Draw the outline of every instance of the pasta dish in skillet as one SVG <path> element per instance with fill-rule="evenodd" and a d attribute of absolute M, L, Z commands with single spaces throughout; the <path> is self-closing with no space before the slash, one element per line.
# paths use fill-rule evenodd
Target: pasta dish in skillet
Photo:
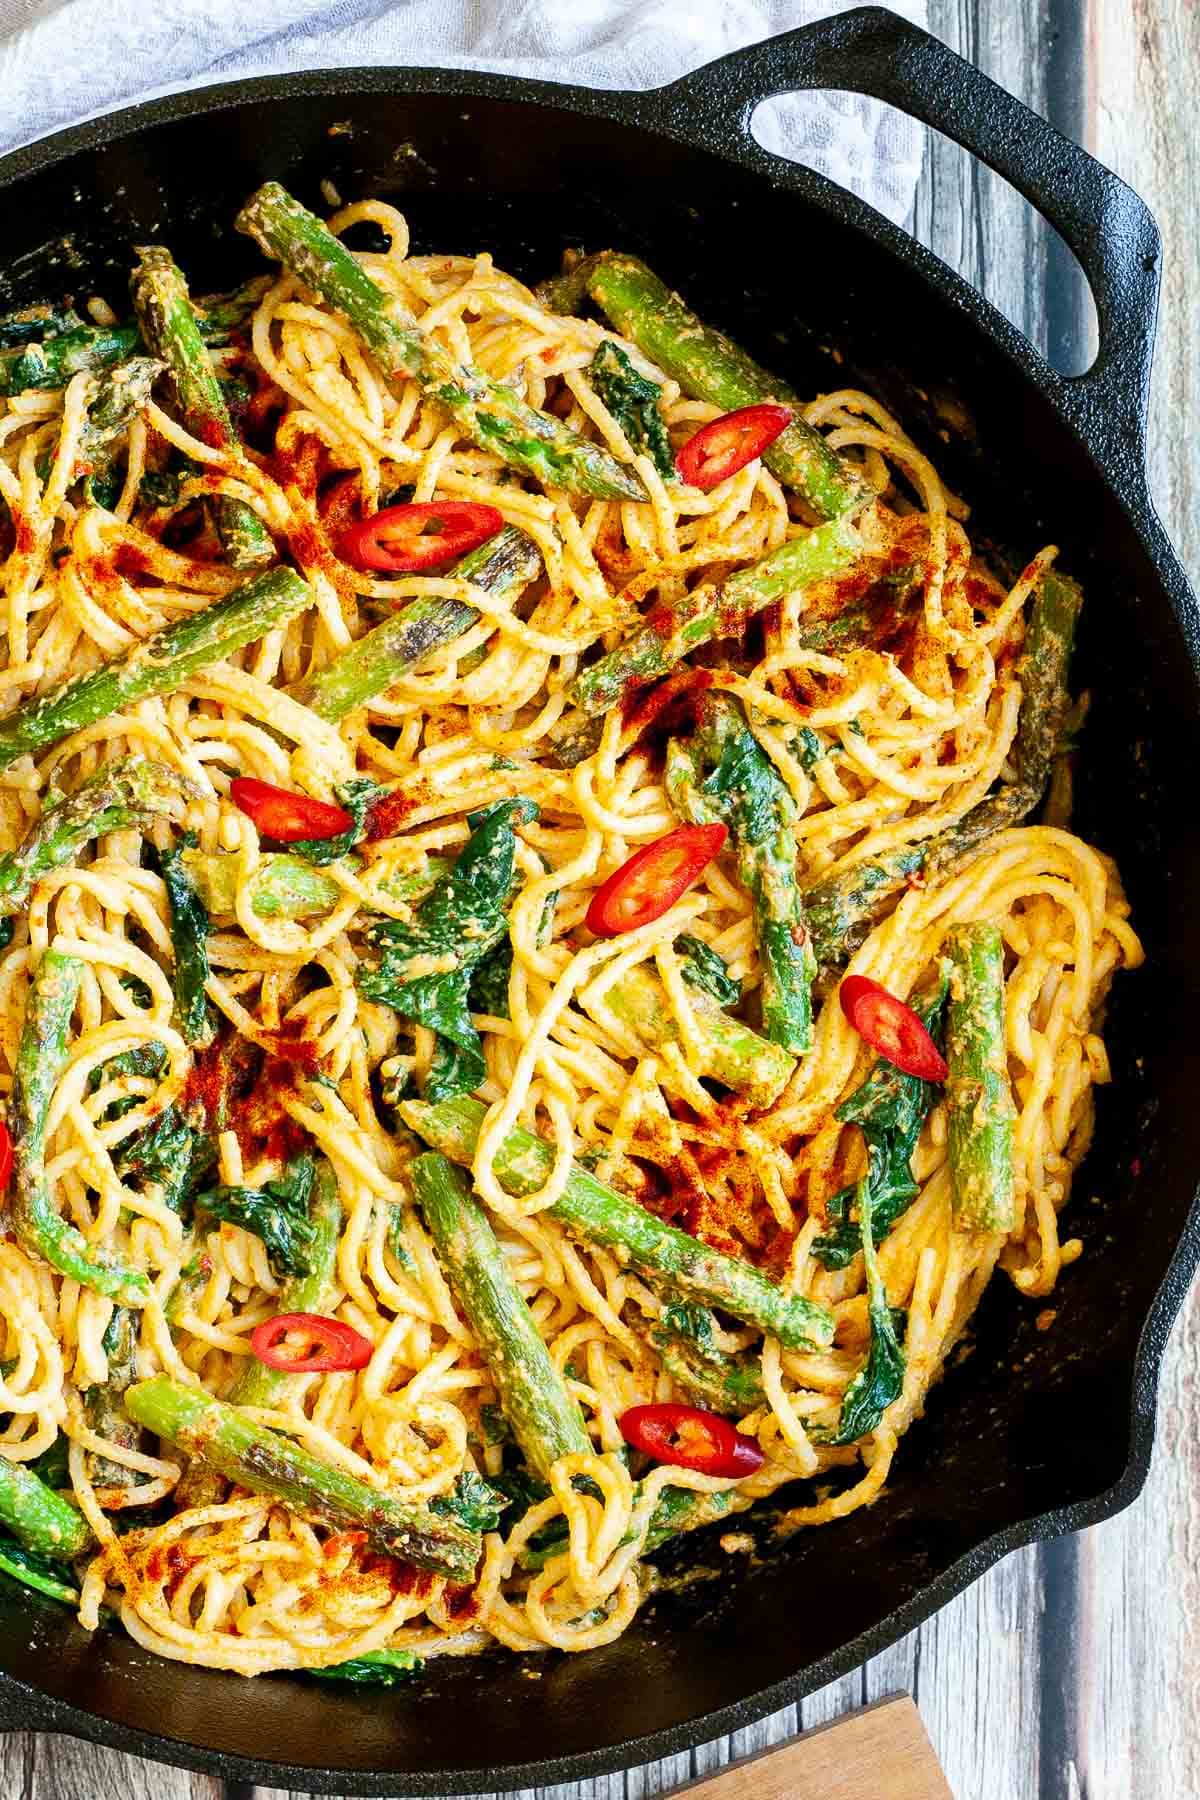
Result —
<path fill-rule="evenodd" d="M 777 1492 L 780 1531 L 837 1520 L 880 1496 L 895 1450 L 997 1267 L 1036 1305 L 1082 1246 L 1057 1228 L 1108 1069 L 1099 1018 L 1112 973 L 1142 958 L 1115 867 L 1069 830 L 1071 754 L 1084 711 L 1067 688 L 1080 591 L 1047 545 L 1007 581 L 972 552 L 964 507 L 886 409 L 859 390 L 798 399 L 625 253 L 585 256 L 534 293 L 480 256 L 411 256 L 404 217 L 372 200 L 320 221 L 271 183 L 239 215 L 271 269 L 232 294 L 194 302 L 167 248 L 135 250 L 131 315 L 47 303 L 0 319 L 0 554 L 4 559 L 0 907 L 6 1229 L 0 1245 L 0 1569 L 98 1625 L 111 1608 L 137 1642 L 166 1657 L 247 1674 L 292 1669 L 388 1684 L 435 1655 L 598 1647 L 622 1633 L 653 1586 L 655 1549 Z M 366 225 L 376 248 L 351 252 L 342 235 Z"/>

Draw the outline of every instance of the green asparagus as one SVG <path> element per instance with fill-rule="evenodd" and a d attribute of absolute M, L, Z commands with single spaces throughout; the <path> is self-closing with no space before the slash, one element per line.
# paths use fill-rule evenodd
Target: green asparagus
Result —
<path fill-rule="evenodd" d="M 834 1320 L 826 1310 L 801 1297 L 790 1296 L 752 1266 L 712 1249 L 659 1219 L 574 1165 L 563 1195 L 547 1212 L 576 1236 L 600 1247 L 616 1250 L 621 1262 L 655 1282 L 674 1299 L 691 1300 L 714 1306 L 777 1337 L 787 1347 L 812 1349 L 831 1343 Z M 458 1097 L 435 1106 L 409 1101 L 400 1104 L 401 1117 L 419 1137 L 453 1161 L 470 1166 L 487 1107 L 472 1098 Z M 555 1159 L 552 1148 L 531 1133 L 516 1127 L 502 1143 L 494 1164 L 496 1177 L 508 1193 L 519 1195 L 535 1192 L 545 1183 Z"/>
<path fill-rule="evenodd" d="M 693 1018 L 697 1024 L 700 1056 L 699 1072 L 746 1096 L 756 1110 L 765 1110 L 778 1098 L 794 1071 L 794 1058 L 778 1044 L 768 1041 L 737 1017 L 726 1012 L 703 991 L 691 994 Z M 652 1046 L 679 1041 L 679 1027 L 660 980 L 640 966 L 629 971 L 605 990 L 602 1005 Z"/>
<path fill-rule="evenodd" d="M 319 1161 L 309 1216 L 316 1231 L 306 1248 L 307 1272 L 286 1278 L 276 1302 L 279 1314 L 308 1313 L 329 1315 L 337 1294 L 337 1250 L 342 1224 L 342 1211 L 336 1178 L 328 1161 Z M 290 1393 L 305 1382 L 303 1377 L 267 1366 L 253 1356 L 245 1359 L 229 1396 L 231 1403 L 249 1407 L 279 1407 Z"/>
<path fill-rule="evenodd" d="M 591 260 L 586 279 L 587 290 L 617 329 L 692 396 L 730 411 L 769 400 L 796 403 L 796 394 L 760 367 L 727 337 L 705 324 L 637 258 L 610 252 Z M 864 474 L 843 458 L 797 413 L 784 433 L 764 453 L 764 461 L 781 481 L 797 490 L 820 520 L 859 510 L 876 496 Z"/>
<path fill-rule="evenodd" d="M 946 1088 L 948 1160 L 951 1174 L 954 1218 L 961 1231 L 1012 1232 L 1016 1223 L 1013 1159 L 1015 1111 L 1008 1077 L 1005 1027 L 1003 943 L 998 926 L 984 922 L 953 926 L 945 944 L 951 962 L 950 995 L 946 1048 L 949 1073 Z"/>
<path fill-rule="evenodd" d="M 207 345 L 226 345 L 235 334 L 244 331 L 272 283 L 271 276 L 264 275 L 251 278 L 240 287 L 226 294 L 203 296 L 194 302 L 199 332 Z"/>
<path fill-rule="evenodd" d="M 1020 824 L 1038 805 L 1045 789 L 1070 702 L 1066 680 L 1082 593 L 1077 583 L 1052 568 L 1046 571 L 1031 606 L 1020 670 L 1022 697 L 1016 741 L 1017 779 L 978 803 L 962 818 L 925 843 L 901 848 L 810 885 L 803 893 L 818 963 L 824 967 L 844 962 L 913 877 L 934 882 L 997 831 Z"/>
<path fill-rule="evenodd" d="M 160 1374 L 127 1390 L 126 1408 L 133 1421 L 250 1491 L 268 1495 L 335 1528 L 364 1530 L 371 1548 L 459 1582 L 471 1580 L 482 1548 L 479 1535 L 420 1503 L 406 1501 L 327 1464 L 282 1435 L 255 1424 L 233 1406 L 215 1400 L 204 1391 Z"/>
<path fill-rule="evenodd" d="M 0 854 L 0 916 L 14 916 L 24 912 L 35 884 L 50 872 L 72 861 L 86 844 L 107 833 L 132 826 L 141 826 L 166 813 L 173 801 L 189 794 L 191 784 L 163 765 L 134 755 L 103 766 L 72 794 L 51 801 L 16 850 Z"/>
<path fill-rule="evenodd" d="M 515 1284 L 485 1212 L 460 1171 L 441 1154 L 419 1156 L 410 1168 L 414 1190 L 450 1283 L 473 1330 L 513 1434 L 530 1468 L 544 1481 L 559 1458 L 592 1449 L 581 1411 L 554 1366 L 527 1305 Z"/>
<path fill-rule="evenodd" d="M 91 1530 L 75 1506 L 61 1494 L 46 1485 L 28 1468 L 0 1454 L 0 1520 L 25 1549 L 68 1561 L 86 1551 L 92 1540 Z"/>
<path fill-rule="evenodd" d="M 166 626 L 114 661 L 23 703 L 0 723 L 0 769 L 6 768 L 22 755 L 35 753 L 142 699 L 175 691 L 189 678 L 288 621 L 312 602 L 311 589 L 293 570 L 279 568 L 249 580 L 207 608 Z"/>
<path fill-rule="evenodd" d="M 464 601 L 448 597 L 416 598 L 339 654 L 330 664 L 291 692 L 328 722 L 336 723 L 392 686 L 405 672 L 424 657 L 463 634 L 479 621 L 479 612 Z M 531 540 L 511 525 L 462 559 L 449 573 L 499 596 L 527 585 L 541 571 L 541 557 Z"/>
<path fill-rule="evenodd" d="M 138 250 L 139 265 L 131 279 L 131 295 L 143 337 L 170 372 L 183 425 L 189 433 L 213 450 L 228 450 L 237 444 L 236 434 L 193 309 L 183 275 L 164 246 L 150 246 Z M 269 532 L 251 505 L 231 495 L 217 495 L 212 503 L 212 515 L 227 563 L 236 568 L 260 568 L 276 560 L 275 546 Z"/>
<path fill-rule="evenodd" d="M 763 1030 L 769 1040 L 800 1056 L 810 1051 L 813 1040 L 812 982 L 817 970 L 796 877 L 795 801 L 749 728 L 739 703 L 728 695 L 708 693 L 700 700 L 696 728 L 690 739 L 671 739 L 667 749 L 666 782 L 670 801 L 681 818 L 697 824 L 725 823 L 737 858 L 739 878 L 751 897 L 760 959 Z"/>
<path fill-rule="evenodd" d="M 261 855 L 250 884 L 250 908 L 258 918 L 300 919 L 331 912 L 344 892 L 330 873 L 291 853 L 269 853 Z M 185 849 L 182 853 L 183 863 L 211 917 L 228 918 L 234 915 L 239 872 L 239 857 L 222 853 L 211 854 Z M 442 857 L 424 857 L 418 867 L 394 870 L 379 886 L 388 899 L 415 904 L 424 898 L 453 865 Z M 357 872 L 361 866 L 358 858 L 352 855 L 343 860 L 347 872 Z"/>
<path fill-rule="evenodd" d="M 9 1103 L 14 1160 L 14 1184 L 11 1218 L 14 1231 L 24 1248 L 82 1285 L 120 1302 L 144 1304 L 151 1292 L 149 1279 L 113 1252 L 89 1245 L 80 1232 L 56 1211 L 45 1162 L 45 1137 L 48 1109 L 64 1062 L 66 1041 L 83 971 L 83 962 L 50 946 L 44 953 L 32 979 Z"/>
<path fill-rule="evenodd" d="M 397 300 L 380 289 L 345 246 L 277 183 L 267 183 L 248 200 L 236 224 L 351 323 L 391 382 L 410 377 L 451 416 L 466 437 L 522 473 L 531 474 L 550 487 L 606 499 L 645 500 L 645 489 L 634 471 L 620 464 L 605 448 L 582 437 L 555 418 L 530 407 L 514 389 L 454 360 Z"/>
<path fill-rule="evenodd" d="M 634 633 L 601 660 L 582 670 L 571 687 L 570 698 L 585 714 L 607 712 L 632 691 L 664 675 L 684 657 L 714 637 L 734 635 L 755 612 L 789 594 L 847 572 L 869 552 L 862 533 L 848 515 L 792 536 L 757 562 L 715 583 L 705 583 L 652 613 Z"/>

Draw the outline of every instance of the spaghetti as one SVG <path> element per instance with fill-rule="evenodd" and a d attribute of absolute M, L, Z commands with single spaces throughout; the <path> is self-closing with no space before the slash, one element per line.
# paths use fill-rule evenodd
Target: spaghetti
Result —
<path fill-rule="evenodd" d="M 622 704 L 587 714 L 587 676 L 645 628 L 812 535 L 823 515 L 757 455 L 701 492 L 663 459 L 723 412 L 578 304 L 562 313 L 482 256 L 415 256 L 402 215 L 372 200 L 341 209 L 328 229 L 375 228 L 357 266 L 424 339 L 607 454 L 644 498 L 582 496 L 515 467 L 426 384 L 386 369 L 382 350 L 296 271 L 257 284 L 242 328 L 205 354 L 242 430 L 214 437 L 163 380 L 111 437 L 97 474 L 94 372 L 9 393 L 0 416 L 0 493 L 7 514 L 2 701 L 9 710 L 124 656 L 239 590 L 225 528 L 239 517 L 309 584 L 309 602 L 241 647 L 11 760 L 0 784 L 0 843 L 14 854 L 56 804 L 132 757 L 167 771 L 166 801 L 37 875 L 0 962 L 0 1032 L 12 1087 L 32 988 L 49 951 L 73 967 L 78 986 L 43 1119 L 47 1191 L 84 1244 L 143 1275 L 145 1292 L 124 1300 L 53 1268 L 19 1232 L 0 1242 L 0 1451 L 25 1470 L 67 1451 L 59 1483 L 91 1533 L 77 1572 L 79 1620 L 94 1630 L 107 1603 L 136 1640 L 159 1655 L 245 1674 L 338 1666 L 384 1652 L 583 1651 L 617 1638 L 650 1590 L 665 1516 L 701 1524 L 783 1490 L 782 1529 L 833 1522 L 880 1496 L 892 1457 L 998 1264 L 1029 1299 L 1042 1300 L 1083 1246 L 1058 1228 L 1108 1065 L 1098 1022 L 1113 971 L 1142 960 L 1114 865 L 1068 830 L 1059 779 L 1040 823 L 1007 822 L 947 858 L 930 849 L 1023 778 L 1028 624 L 1057 554 L 1046 548 L 1008 585 L 972 552 L 964 506 L 876 399 L 848 388 L 793 409 L 865 497 L 848 566 L 730 614 L 686 662 L 633 685 Z M 716 791 L 693 756 L 705 718 L 765 770 L 802 901 L 851 875 L 911 858 L 847 965 L 902 999 L 928 1000 L 963 928 L 997 927 L 1002 944 L 1013 1215 L 1005 1229 L 965 1229 L 957 1214 L 946 1096 L 931 1089 L 911 1157 L 911 1198 L 864 1243 L 865 1126 L 837 1118 L 878 1063 L 842 1012 L 828 967 L 790 1044 L 760 1028 L 771 997 L 762 905 L 734 836 L 666 912 L 599 939 L 583 923 L 597 891 L 634 852 L 680 827 L 679 794 Z M 459 1150 L 507 1270 L 584 1433 L 534 1480 L 518 1452 L 488 1356 L 412 1187 L 413 1131 L 447 1081 L 445 1033 L 379 997 L 379 971 L 505 801 L 513 867 L 499 931 L 512 962 L 469 1007 L 482 1052 L 473 1140 Z M 373 1493 L 462 1518 L 465 1471 L 493 1492 L 473 1573 L 463 1580 L 378 1552 L 369 1532 L 229 1479 L 197 1446 L 140 1430 L 120 1405 L 124 1384 L 181 1383 Z M 828 1341 L 789 1341 L 724 1309 L 686 1305 L 642 1263 L 564 1223 L 564 1197 L 576 1171 L 770 1281 L 781 1305 L 831 1319 Z M 337 1243 L 319 1311 L 370 1343 L 369 1362 L 255 1385 L 252 1334 L 291 1305 L 281 1231 L 295 1160 L 310 1153 L 333 1173 Z M 443 500 L 495 508 L 537 570 L 506 587 L 462 571 L 364 572 L 341 555 L 346 527 L 383 507 Z M 632 1407 L 695 1399 L 729 1380 L 720 1409 L 762 1453 L 742 1480 L 628 1457 L 619 1422 Z M 264 840 L 229 791 L 243 777 L 346 809 L 356 782 L 385 812 L 332 858 Z M 311 698 L 335 660 L 413 602 L 460 625 L 338 718 Z M 182 870 L 209 914 L 200 1032 L 184 1032 L 172 869 Z M 895 1383 L 861 1435 L 842 1431 L 880 1327 L 870 1257 L 895 1324 Z M 182 1195 L 145 1146 L 165 1118 L 202 1133 L 209 1167 Z M 650 396 L 660 435 L 617 401 L 598 350 L 615 343 Z M 521 1130 L 545 1142 L 535 1178 L 513 1182 L 507 1145 Z M 231 1216 L 229 1193 L 266 1195 L 271 1228 Z M 857 639 L 812 630 L 857 610 L 868 621 Z"/>

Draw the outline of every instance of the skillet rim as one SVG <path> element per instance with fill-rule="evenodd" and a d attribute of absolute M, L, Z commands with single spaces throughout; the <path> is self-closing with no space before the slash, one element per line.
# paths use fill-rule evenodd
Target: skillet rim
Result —
<path fill-rule="evenodd" d="M 962 312 L 1053 406 L 1094 470 L 1110 503 L 1123 512 L 1155 570 L 1184 640 L 1200 717 L 1200 608 L 1155 510 L 1147 488 L 1143 431 L 1121 445 L 1115 419 L 1101 413 L 1087 387 L 1088 374 L 1062 377 L 991 303 L 936 255 L 865 202 L 806 167 L 763 151 L 746 130 L 726 147 L 686 128 L 686 88 L 694 75 L 642 94 L 459 68 L 379 66 L 305 69 L 195 86 L 101 114 L 23 145 L 0 158 L 0 197 L 16 184 L 80 152 L 96 152 L 149 128 L 245 105 L 313 95 L 434 95 L 461 101 L 496 100 L 567 112 L 674 139 L 799 193 L 835 219 L 883 245 Z M 676 1754 L 747 1726 L 861 1666 L 926 1620 L 1008 1553 L 1108 1519 L 1132 1503 L 1146 1481 L 1153 1443 L 1159 1374 L 1166 1340 L 1200 1260 L 1200 1169 L 1191 1208 L 1143 1323 L 1131 1370 L 1129 1433 L 1124 1473 L 1097 1495 L 1021 1519 L 989 1535 L 879 1622 L 806 1668 L 728 1705 L 616 1745 L 482 1770 L 393 1775 L 245 1758 L 131 1727 L 50 1696 L 0 1670 L 0 1728 L 57 1732 L 230 1779 L 323 1792 L 385 1795 L 464 1794 L 515 1788 L 590 1778 Z M 1103 454 L 1094 454 L 1089 422 Z"/>

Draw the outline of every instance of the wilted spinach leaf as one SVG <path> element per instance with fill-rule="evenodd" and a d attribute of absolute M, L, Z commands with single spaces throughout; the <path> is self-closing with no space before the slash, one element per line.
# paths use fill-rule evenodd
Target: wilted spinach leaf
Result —
<path fill-rule="evenodd" d="M 26 1549 L 6 1533 L 0 1533 L 0 1570 L 26 1587 L 66 1603 L 74 1603 L 78 1597 L 78 1589 L 71 1571 L 67 1565 L 45 1555 Z"/>
<path fill-rule="evenodd" d="M 462 1469 L 451 1493 L 436 1497 L 429 1502 L 431 1510 L 457 1518 L 467 1528 L 481 1532 L 495 1531 L 499 1526 L 502 1511 L 510 1505 L 509 1497 L 501 1491 L 498 1484 L 493 1484 L 470 1469 Z"/>
<path fill-rule="evenodd" d="M 412 1651 L 383 1649 L 330 1667 L 306 1669 L 303 1673 L 314 1677 L 368 1686 L 391 1687 L 420 1673 L 424 1665 L 423 1659 Z"/>
<path fill-rule="evenodd" d="M 640 374 L 626 352 L 612 340 L 606 339 L 598 347 L 588 371 L 590 379 L 605 406 L 621 426 L 633 449 L 647 452 L 664 481 L 673 481 L 678 479 L 667 427 L 660 408 L 661 386 Z"/>
<path fill-rule="evenodd" d="M 287 845 L 289 854 L 298 855 L 316 866 L 326 865 L 347 855 L 366 835 L 370 809 L 383 790 L 371 780 L 359 776 L 335 790 L 337 803 L 350 814 L 352 823 L 345 831 L 334 837 L 293 841 Z"/>
<path fill-rule="evenodd" d="M 289 1164 L 284 1175 L 257 1188 L 224 1184 L 197 1194 L 195 1208 L 220 1220 L 243 1228 L 262 1239 L 276 1276 L 310 1274 L 310 1252 L 317 1230 L 309 1215 L 316 1166 L 312 1155 L 300 1155 Z"/>
<path fill-rule="evenodd" d="M 871 1189 L 872 1225 L 876 1244 L 882 1241 L 919 1192 L 911 1172 L 911 1160 L 922 1126 L 938 1095 L 938 1085 L 904 1073 L 881 1057 L 858 1089 L 836 1111 L 840 1122 L 858 1124 L 866 1141 Z M 851 1216 L 858 1189 L 852 1185 L 832 1196 L 825 1206 L 834 1230 L 814 1240 L 813 1253 L 828 1270 L 845 1268 L 862 1247 L 858 1221 Z M 944 976 L 930 994 L 912 1001 L 913 1009 L 936 1040 L 944 1011 L 947 989 Z"/>
<path fill-rule="evenodd" d="M 507 910 L 513 890 L 515 867 L 515 825 L 532 819 L 536 810 L 530 801 L 501 801 L 478 816 L 471 836 L 454 865 L 417 907 L 412 922 L 384 919 L 370 927 L 369 938 L 382 952 L 377 968 L 359 972 L 358 985 L 365 998 L 393 1007 L 399 1014 L 433 1030 L 440 1040 L 426 1085 L 425 1098 L 434 1103 L 477 1088 L 487 1073 L 479 1036 L 469 1014 L 472 975 L 492 950 L 507 939 Z"/>
<path fill-rule="evenodd" d="M 209 1012 L 205 991 L 209 970 L 207 939 L 210 928 L 208 911 L 184 865 L 180 848 L 173 847 L 157 853 L 155 858 L 167 893 L 174 960 L 174 986 L 177 1018 L 185 1041 L 193 1045 L 203 1045 L 212 1041 L 215 1028 Z M 184 833 L 182 841 L 185 847 L 194 848 L 198 841 L 194 833 Z"/>

